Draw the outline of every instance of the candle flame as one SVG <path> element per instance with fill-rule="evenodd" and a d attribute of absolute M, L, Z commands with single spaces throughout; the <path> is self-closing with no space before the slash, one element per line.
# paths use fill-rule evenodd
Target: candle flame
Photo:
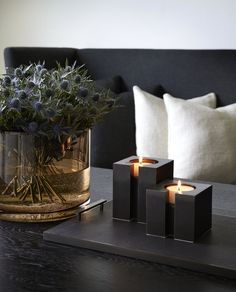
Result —
<path fill-rule="evenodd" d="M 181 180 L 178 180 L 177 187 L 177 191 L 180 192 L 181 192 Z"/>
<path fill-rule="evenodd" d="M 143 157 L 141 156 L 139 156 L 139 164 L 142 165 L 143 161 Z"/>

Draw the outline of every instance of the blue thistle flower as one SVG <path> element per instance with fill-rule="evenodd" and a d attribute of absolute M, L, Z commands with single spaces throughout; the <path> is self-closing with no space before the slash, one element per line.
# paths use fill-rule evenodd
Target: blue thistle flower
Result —
<path fill-rule="evenodd" d="M 37 64 L 35 68 L 37 72 L 40 72 L 42 69 L 43 68 L 42 65 L 38 64 L 38 66 Z"/>
<path fill-rule="evenodd" d="M 20 68 L 16 68 L 14 71 L 14 75 L 19 78 L 23 75 L 22 70 Z"/>
<path fill-rule="evenodd" d="M 60 84 L 61 89 L 66 90 L 67 90 L 69 85 L 69 81 L 67 80 L 63 80 Z"/>
<path fill-rule="evenodd" d="M 88 94 L 88 89 L 84 87 L 80 87 L 79 92 L 79 96 L 85 98 Z"/>
<path fill-rule="evenodd" d="M 37 132 L 38 128 L 38 123 L 36 122 L 30 122 L 28 126 L 29 132 L 33 133 Z"/>
<path fill-rule="evenodd" d="M 12 85 L 15 87 L 19 86 L 18 85 L 18 80 L 14 78 L 12 81 Z"/>
<path fill-rule="evenodd" d="M 11 84 L 11 78 L 9 76 L 5 76 L 4 79 L 4 85 L 8 86 L 9 85 Z"/>
<path fill-rule="evenodd" d="M 38 101 L 36 103 L 35 101 L 34 107 L 37 112 L 39 112 L 43 109 L 43 105 L 42 102 Z"/>
<path fill-rule="evenodd" d="M 10 102 L 10 107 L 13 108 L 18 109 L 20 106 L 20 100 L 17 98 L 12 98 Z"/>
<path fill-rule="evenodd" d="M 77 84 L 81 82 L 81 77 L 82 76 L 78 75 L 75 77 L 75 81 Z"/>
<path fill-rule="evenodd" d="M 27 94 L 26 93 L 24 90 L 20 90 L 19 92 L 18 90 L 18 97 L 23 100 L 27 98 Z"/>

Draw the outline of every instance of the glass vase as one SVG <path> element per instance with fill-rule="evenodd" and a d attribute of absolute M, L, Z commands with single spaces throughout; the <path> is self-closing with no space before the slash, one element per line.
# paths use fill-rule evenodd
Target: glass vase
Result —
<path fill-rule="evenodd" d="M 90 130 L 85 130 L 77 139 L 66 138 L 63 142 L 59 142 L 58 139 L 51 139 L 41 136 L 35 136 L 23 133 L 13 132 L 8 132 L 0 133 L 0 211 L 0 219 L 12 221 L 28 221 L 33 222 L 62 220 L 74 216 L 78 207 L 89 200 L 90 170 Z"/>

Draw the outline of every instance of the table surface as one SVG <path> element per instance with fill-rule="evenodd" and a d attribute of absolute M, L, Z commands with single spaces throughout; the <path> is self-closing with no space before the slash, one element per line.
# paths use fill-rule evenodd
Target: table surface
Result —
<path fill-rule="evenodd" d="M 1 258 L 0 265 L 1 269 L 0 278 L 0 292 L 43 291 L 61 291 L 65 292 L 86 291 L 169 291 L 182 291 L 201 292 L 236 291 L 236 281 L 227 279 L 189 271 L 186 270 L 124 257 L 67 246 L 43 241 L 43 231 L 60 223 L 17 223 L 0 221 L 0 228 L 1 238 L 0 242 Z M 213 196 L 213 209 L 214 213 L 227 216 L 236 217 L 236 201 L 234 198 L 236 195 L 236 186 L 230 185 L 216 184 L 218 190 L 222 190 L 222 195 Z M 110 200 L 112 197 L 112 170 L 98 169 L 94 168 L 91 172 L 92 176 L 91 195 L 91 200 L 96 200 L 102 198 Z"/>

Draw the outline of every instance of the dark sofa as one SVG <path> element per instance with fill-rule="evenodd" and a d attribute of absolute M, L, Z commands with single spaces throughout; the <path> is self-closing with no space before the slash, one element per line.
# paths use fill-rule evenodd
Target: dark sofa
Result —
<path fill-rule="evenodd" d="M 72 64 L 76 59 L 78 64 L 85 64 L 92 78 L 96 80 L 106 79 L 118 75 L 122 77 L 123 83 L 119 94 L 121 104 L 126 105 L 109 114 L 103 122 L 95 127 L 92 131 L 91 156 L 91 162 L 93 166 L 104 167 L 111 168 L 113 162 L 134 154 L 136 150 L 135 140 L 134 104 L 132 92 L 132 85 L 138 85 L 143 89 L 151 93 L 157 94 L 158 85 L 162 85 L 165 91 L 179 97 L 186 99 L 203 95 L 209 92 L 216 92 L 218 100 L 218 106 L 227 105 L 236 102 L 236 50 L 160 50 L 138 49 L 85 49 L 63 48 L 23 47 L 10 47 L 5 49 L 4 54 L 6 67 L 14 67 L 31 62 L 45 61 L 46 67 L 50 68 L 54 67 L 57 61 L 64 64 L 66 59 Z"/>

